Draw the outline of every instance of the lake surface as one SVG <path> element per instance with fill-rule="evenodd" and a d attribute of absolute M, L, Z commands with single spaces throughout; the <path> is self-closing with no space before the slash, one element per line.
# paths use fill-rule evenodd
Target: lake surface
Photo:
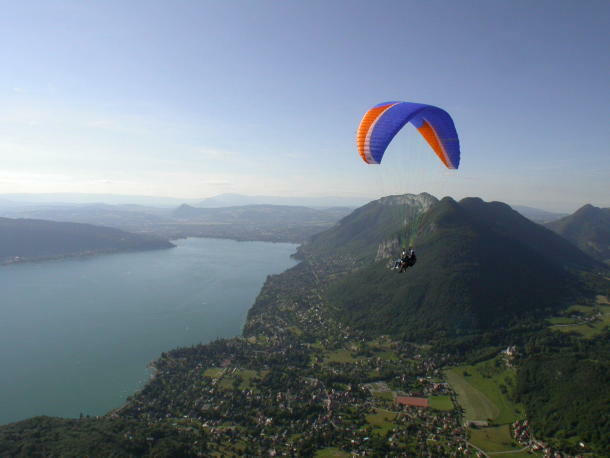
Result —
<path fill-rule="evenodd" d="M 145 383 L 151 373 L 145 366 L 163 352 L 176 347 L 208 342 L 218 337 L 230 337 L 240 334 L 248 311 L 269 274 L 279 273 L 297 263 L 290 257 L 297 245 L 194 238 L 174 242 L 178 248 L 5 266 L 0 266 L 0 425 L 37 415 L 77 417 L 81 414 L 100 415 L 124 403 L 125 399 Z"/>

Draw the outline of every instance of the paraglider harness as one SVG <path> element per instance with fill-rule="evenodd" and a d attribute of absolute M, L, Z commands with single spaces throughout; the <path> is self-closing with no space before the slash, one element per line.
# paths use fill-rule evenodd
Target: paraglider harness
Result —
<path fill-rule="evenodd" d="M 411 255 L 405 252 L 395 263 L 393 269 L 398 270 L 400 274 L 405 271 L 409 267 L 414 266 L 417 260 L 414 250 Z"/>
<path fill-rule="evenodd" d="M 405 271 L 408 267 L 410 267 L 414 266 L 417 260 L 417 258 L 414 252 L 411 256 L 406 256 L 402 258 L 401 259 L 400 267 L 399 269 L 399 273 L 401 273 Z"/>

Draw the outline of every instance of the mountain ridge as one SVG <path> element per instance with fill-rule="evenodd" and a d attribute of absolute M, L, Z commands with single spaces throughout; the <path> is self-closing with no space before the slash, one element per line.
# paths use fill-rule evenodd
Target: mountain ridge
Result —
<path fill-rule="evenodd" d="M 222 207 L 252 205 L 276 205 L 303 206 L 316 208 L 337 207 L 357 207 L 366 203 L 369 199 L 362 197 L 348 197 L 330 196 L 308 197 L 279 196 L 259 195 L 247 195 L 232 193 L 225 193 L 206 198 L 199 201 L 196 205 L 199 207 L 205 207 L 209 208 Z"/>
<path fill-rule="evenodd" d="M 145 250 L 175 247 L 169 241 L 143 234 L 135 234 L 112 228 L 87 224 L 51 221 L 36 219 L 22 219 L 0 218 L 0 263 L 32 261 L 64 257 L 137 250 Z"/>
<path fill-rule="evenodd" d="M 553 231 L 571 242 L 580 249 L 596 259 L 610 263 L 610 208 L 602 208 L 596 207 L 590 204 L 586 204 L 572 214 L 558 220 L 545 224 L 545 227 Z"/>
<path fill-rule="evenodd" d="M 422 195 L 408 197 L 409 208 L 405 210 L 391 203 L 400 201 L 401 197 L 383 198 L 363 206 L 341 220 L 335 227 L 316 235 L 299 249 L 301 259 L 319 264 L 330 258 L 351 259 L 353 270 L 333 281 L 325 290 L 326 297 L 337 312 L 337 317 L 349 325 L 373 334 L 403 334 L 420 340 L 431 332 L 461 333 L 504 325 L 527 316 L 541 316 L 560 307 L 581 293 L 583 286 L 574 269 L 590 271 L 604 267 L 599 263 L 551 231 L 525 218 L 506 204 L 499 202 L 486 202 L 478 198 L 466 198 L 458 202 L 448 196 L 440 200 Z M 387 268 L 406 243 L 414 242 L 418 255 L 418 264 L 401 276 Z M 416 219 L 414 234 L 404 234 L 412 220 Z"/>

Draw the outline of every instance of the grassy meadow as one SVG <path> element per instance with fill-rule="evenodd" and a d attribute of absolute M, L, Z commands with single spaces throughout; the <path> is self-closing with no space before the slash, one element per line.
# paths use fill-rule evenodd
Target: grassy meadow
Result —
<path fill-rule="evenodd" d="M 464 417 L 467 422 L 487 422 L 490 426 L 470 427 L 470 441 L 475 445 L 488 453 L 513 451 L 518 456 L 520 448 L 514 443 L 510 435 L 509 424 L 518 419 L 522 418 L 524 414 L 522 406 L 512 401 L 508 394 L 515 382 L 515 371 L 507 365 L 504 355 L 499 355 L 491 359 L 472 365 L 460 366 L 447 370 L 445 374 L 449 383 L 456 393 L 458 402 L 464 410 Z"/>

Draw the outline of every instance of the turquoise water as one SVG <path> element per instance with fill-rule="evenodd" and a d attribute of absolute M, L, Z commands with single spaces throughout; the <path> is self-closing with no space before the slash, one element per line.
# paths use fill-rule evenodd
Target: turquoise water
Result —
<path fill-rule="evenodd" d="M 0 425 L 37 415 L 76 417 L 80 414 L 99 415 L 119 406 L 148 379 L 149 372 L 145 366 L 163 352 L 176 347 L 208 342 L 218 337 L 230 337 L 240 334 L 248 309 L 253 303 L 267 275 L 281 272 L 297 263 L 288 256 L 295 251 L 296 245 L 209 239 L 188 239 L 175 242 L 178 246 L 173 249 L 4 266 L 0 266 Z"/>

